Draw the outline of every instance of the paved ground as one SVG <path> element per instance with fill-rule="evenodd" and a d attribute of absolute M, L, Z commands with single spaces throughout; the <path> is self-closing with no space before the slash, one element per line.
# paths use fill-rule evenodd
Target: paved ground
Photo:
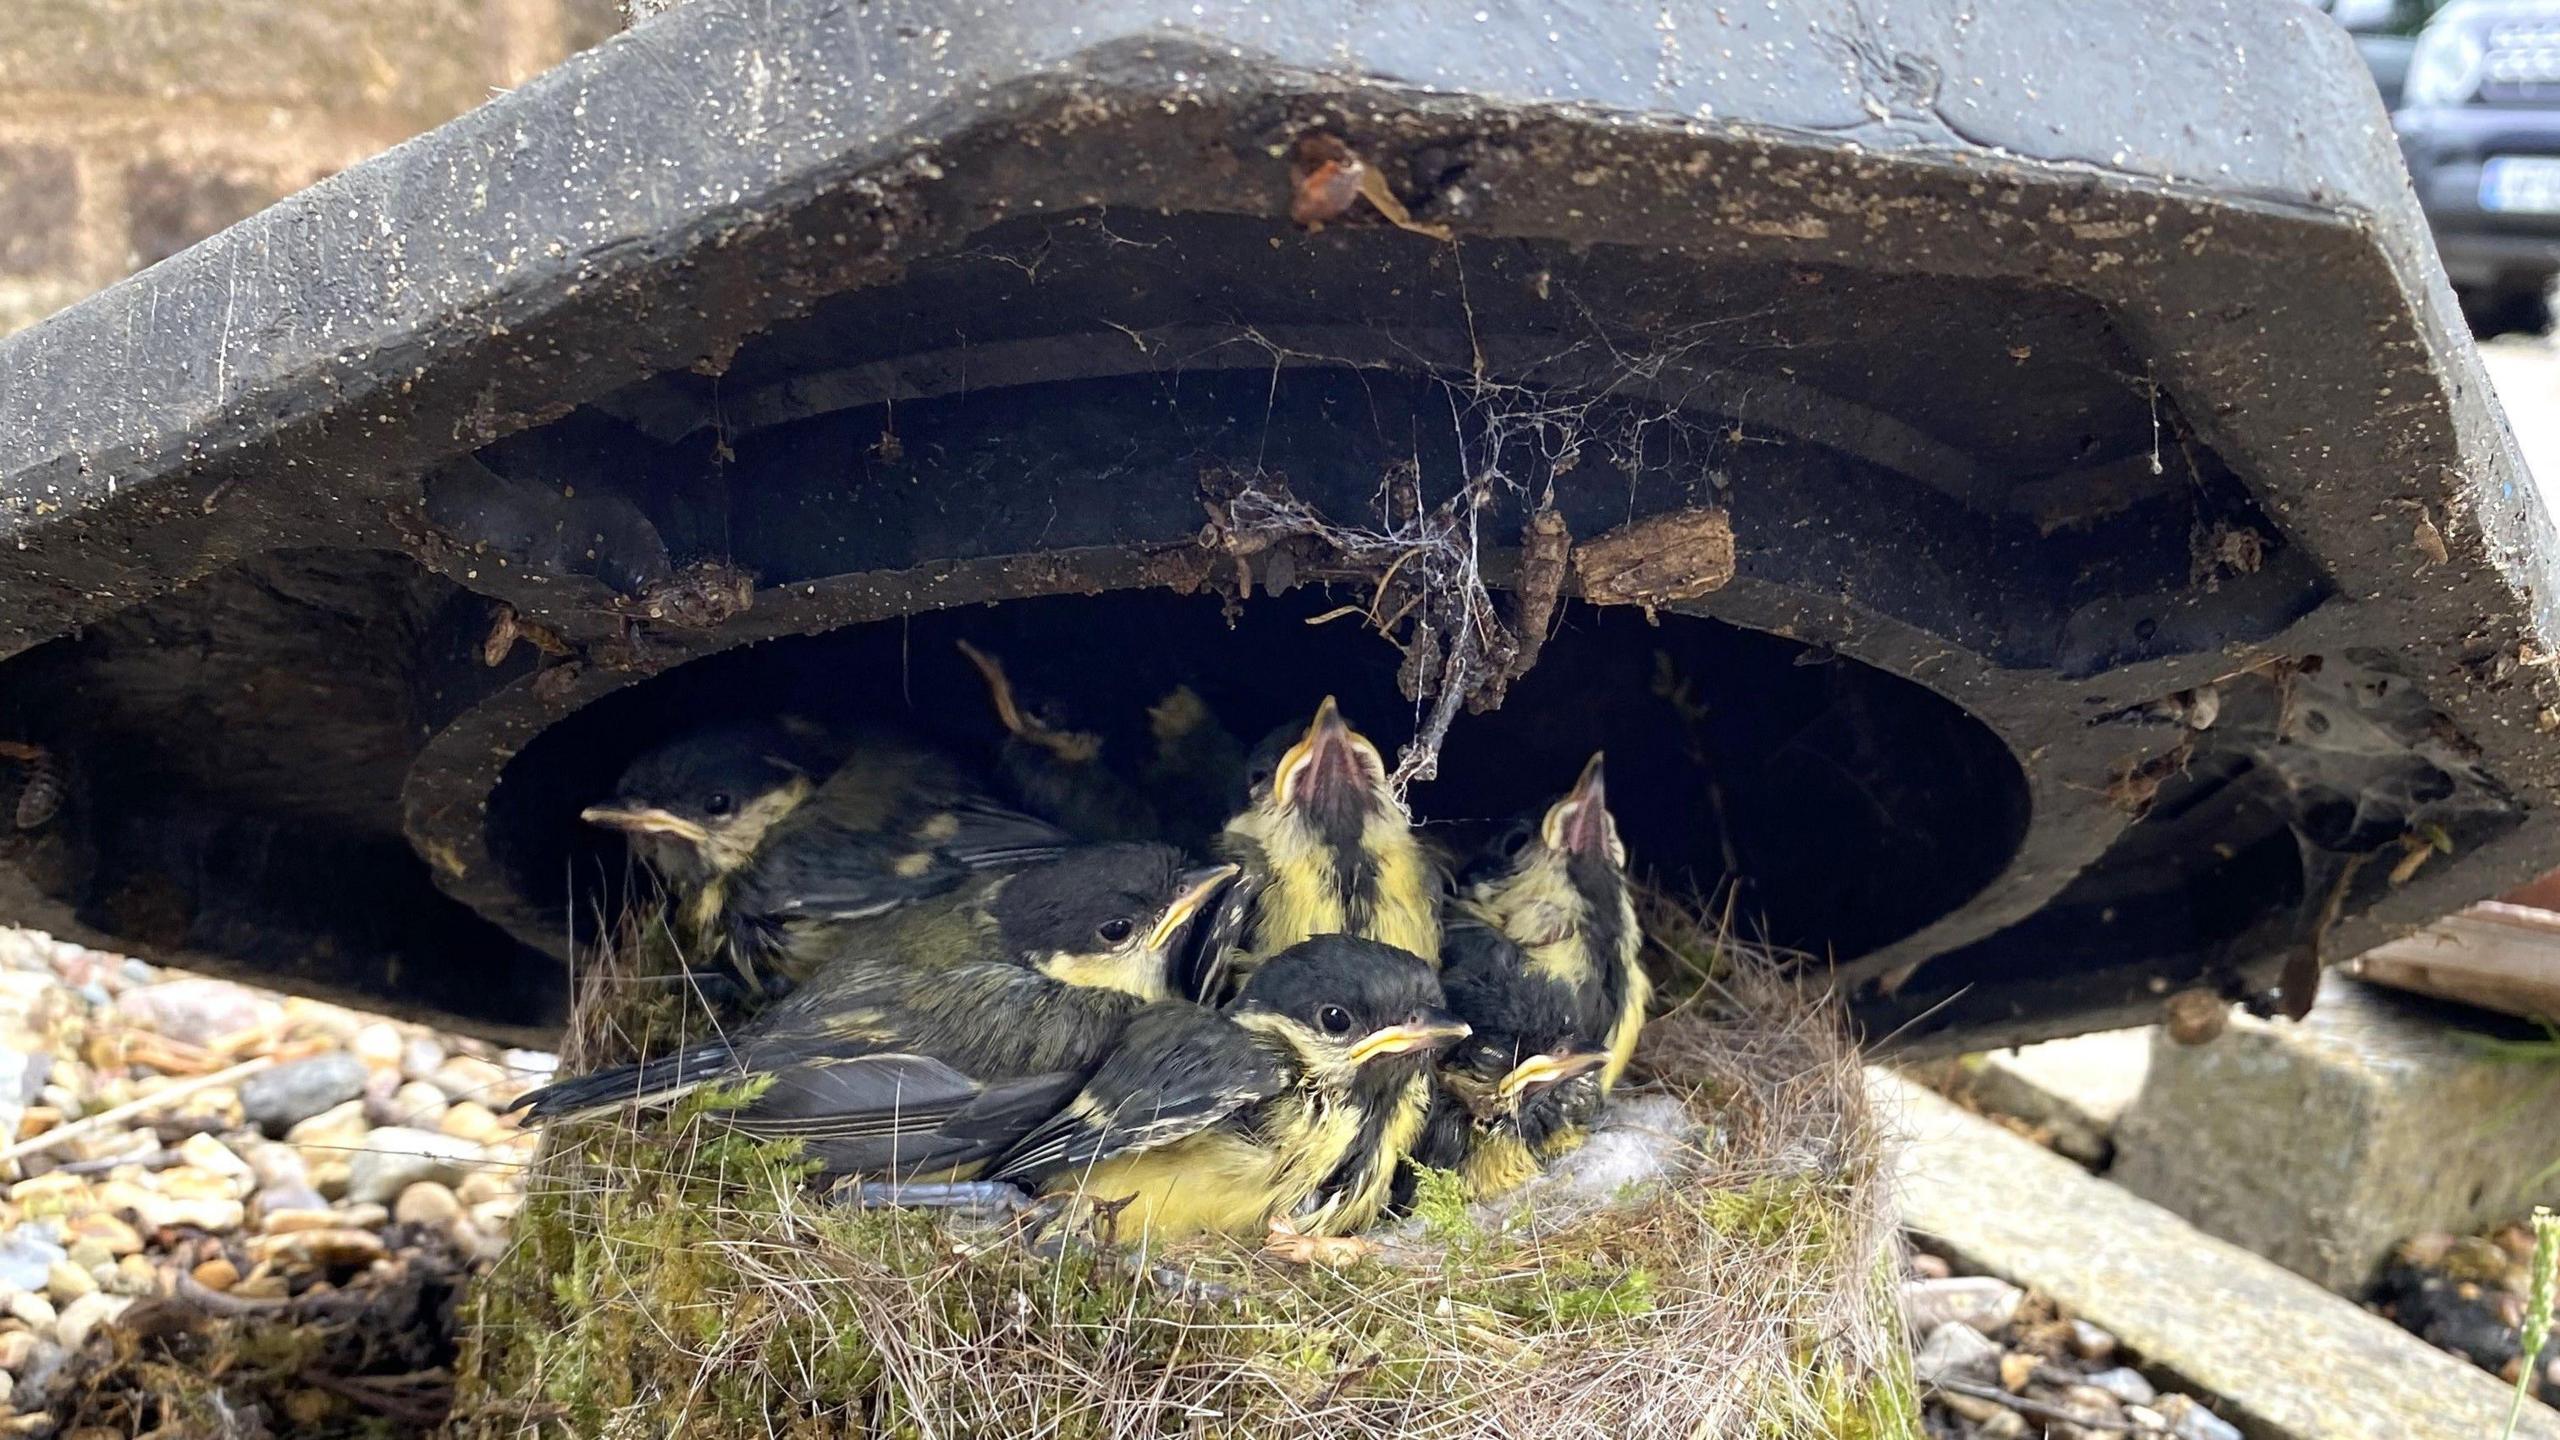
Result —
<path fill-rule="evenodd" d="M 2513 430 L 2547 502 L 2560 506 L 2560 337 L 2548 336 L 2532 339 L 2505 337 L 2482 347 L 2484 358 Z"/>

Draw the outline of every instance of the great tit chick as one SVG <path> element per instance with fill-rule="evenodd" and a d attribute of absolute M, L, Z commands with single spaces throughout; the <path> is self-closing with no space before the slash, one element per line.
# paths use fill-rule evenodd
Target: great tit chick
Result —
<path fill-rule="evenodd" d="M 1278 731 L 1258 748 L 1247 767 L 1247 804 L 1229 820 L 1217 843 L 1218 853 L 1242 865 L 1245 875 L 1228 904 L 1250 909 L 1213 927 L 1234 933 L 1229 984 L 1242 983 L 1263 960 L 1313 936 L 1341 933 L 1381 942 L 1436 963 L 1439 951 L 1440 870 L 1416 835 L 1388 780 L 1387 768 L 1376 746 L 1346 724 L 1329 696 L 1303 731 Z"/>
<path fill-rule="evenodd" d="M 1608 1057 L 1596 1043 L 1550 1029 L 1542 1033 L 1495 1033 L 1480 1029 L 1445 1055 L 1436 1069 L 1437 1088 L 1430 1116 L 1413 1156 L 1416 1164 L 1456 1171 L 1469 1199 L 1494 1199 L 1535 1177 L 1545 1160 L 1572 1147 L 1597 1117 L 1602 1100 L 1596 1073 Z M 1452 991 L 1452 1012 L 1467 1015 L 1466 1004 Z M 1469 997 L 1476 1007 L 1485 1008 L 1482 992 Z"/>
<path fill-rule="evenodd" d="M 1153 751 L 1139 781 L 1164 819 L 1166 839 L 1187 846 L 1212 843 L 1243 792 L 1248 758 L 1244 745 L 1218 718 L 1198 691 L 1179 684 L 1147 709 L 1147 720 Z"/>
<path fill-rule="evenodd" d="M 1651 998 L 1651 986 L 1639 960 L 1642 939 L 1627 871 L 1627 852 L 1606 803 L 1602 756 L 1594 754 L 1571 791 L 1535 818 L 1516 825 L 1469 865 L 1461 877 L 1457 912 L 1521 950 L 1518 966 L 1524 977 L 1554 989 L 1573 1021 L 1573 1033 L 1597 1039 L 1609 1054 L 1599 1078 L 1604 1093 L 1619 1082 L 1633 1053 Z"/>
<path fill-rule="evenodd" d="M 624 771 L 610 799 L 585 809 L 580 817 L 589 823 L 622 832 L 635 855 L 670 886 L 690 891 L 749 865 L 773 827 L 804 802 L 815 787 L 807 744 L 776 721 L 749 721 L 717 725 L 645 752 Z"/>
<path fill-rule="evenodd" d="M 853 934 L 788 998 L 763 1012 L 727 1041 L 553 1083 L 518 1101 L 534 1120 L 547 1121 L 667 1103 L 708 1082 L 765 1078 L 765 1090 L 722 1120 L 751 1135 L 802 1139 L 827 1173 L 964 1175 L 1063 1104 L 1115 1045 L 1132 1017 L 1173 993 L 1172 967 L 1186 928 L 1233 873 L 1233 866 L 1189 867 L 1170 846 L 1081 846 L 1016 874 L 982 876 L 955 891 L 908 906 Z"/>
<path fill-rule="evenodd" d="M 1006 871 L 1058 855 L 1071 839 L 1053 826 L 993 803 L 947 757 L 900 736 L 870 731 L 836 743 L 842 762 L 813 780 L 809 741 L 778 723 L 758 722 L 708 729 L 642 755 L 626 772 L 611 800 L 582 812 L 588 822 L 621 831 L 672 892 L 687 943 L 726 958 L 754 988 L 774 987 L 805 972 L 836 929 L 948 891 L 973 874 Z"/>
<path fill-rule="evenodd" d="M 1142 789 L 1107 761 L 1101 733 L 1074 728 L 1057 714 L 1054 706 L 1033 703 L 1009 677 L 999 658 L 965 640 L 957 646 L 982 675 L 999 722 L 1008 733 L 998 752 L 997 769 L 1011 794 L 1026 810 L 1082 838 L 1094 840 L 1151 840 L 1167 838 L 1152 789 Z"/>
<path fill-rule="evenodd" d="M 1124 1228 L 1163 1238 L 1210 1231 L 1252 1236 L 1285 1219 L 1303 1234 L 1343 1234 L 1365 1227 L 1381 1212 L 1396 1165 L 1421 1136 L 1430 1100 L 1429 1068 L 1434 1051 L 1466 1035 L 1466 1027 L 1447 1011 L 1433 970 L 1418 956 L 1350 935 L 1325 935 L 1289 947 L 1258 969 L 1223 1011 L 1176 1002 L 1143 1013 L 1079 1095 L 1007 1154 L 996 1171 L 1055 1195 L 1073 1195 Z M 1348 1172 L 1373 1177 L 1354 1187 L 1331 1182 Z"/>

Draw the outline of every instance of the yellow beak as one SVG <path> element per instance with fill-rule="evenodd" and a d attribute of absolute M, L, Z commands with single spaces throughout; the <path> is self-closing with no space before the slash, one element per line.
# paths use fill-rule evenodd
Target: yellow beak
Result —
<path fill-rule="evenodd" d="M 1596 753 L 1589 759 L 1573 790 L 1548 811 L 1542 826 L 1542 840 L 1548 849 L 1567 853 L 1594 852 L 1602 847 L 1609 829 L 1602 753 Z"/>
<path fill-rule="evenodd" d="M 709 840 L 709 832 L 704 826 L 662 809 L 651 807 L 630 808 L 610 806 L 592 806 L 582 810 L 580 818 L 587 823 L 637 834 L 665 834 L 697 845 Z"/>
<path fill-rule="evenodd" d="M 1495 1085 L 1495 1094 L 1505 1103 L 1515 1103 L 1529 1095 L 1600 1067 L 1609 1059 L 1608 1053 L 1603 1049 L 1534 1055 L 1520 1062 Z"/>
<path fill-rule="evenodd" d="M 1327 695 L 1303 737 L 1282 754 L 1275 771 L 1274 799 L 1283 808 L 1298 803 L 1303 782 L 1320 782 L 1339 772 L 1344 775 L 1362 775 L 1372 766 L 1383 773 L 1384 765 L 1373 743 L 1349 727 L 1340 714 L 1336 698 Z"/>
<path fill-rule="evenodd" d="M 1225 883 L 1240 872 L 1240 866 L 1230 863 L 1189 872 L 1183 877 L 1187 882 L 1147 937 L 1147 949 L 1160 950 L 1168 946 L 1186 925 Z"/>
<path fill-rule="evenodd" d="M 1350 1059 L 1355 1066 L 1386 1056 L 1410 1054 L 1442 1047 L 1473 1033 L 1469 1024 L 1440 1012 L 1427 1012 L 1410 1023 L 1380 1028 L 1365 1036 L 1350 1048 Z"/>

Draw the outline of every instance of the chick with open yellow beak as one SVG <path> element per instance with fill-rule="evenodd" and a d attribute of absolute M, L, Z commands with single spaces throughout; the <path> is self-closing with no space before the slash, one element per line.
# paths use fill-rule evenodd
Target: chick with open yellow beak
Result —
<path fill-rule="evenodd" d="M 1388 781 L 1388 770 L 1377 747 L 1345 722 L 1334 699 L 1328 696 L 1305 729 L 1276 731 L 1248 760 L 1246 806 L 1230 819 L 1214 848 L 1245 872 L 1212 932 L 1227 937 L 1231 991 L 1268 957 L 1314 936 L 1339 933 L 1373 940 L 1438 963 L 1440 870 L 1418 838 Z"/>
<path fill-rule="evenodd" d="M 1553 990 L 1574 1021 L 1575 1032 L 1599 1040 L 1610 1056 L 1600 1075 L 1603 1092 L 1619 1083 L 1632 1056 L 1651 998 L 1652 986 L 1638 959 L 1642 942 L 1627 868 L 1629 855 L 1606 803 L 1603 758 L 1595 753 L 1570 791 L 1533 821 L 1524 820 L 1498 839 L 1462 872 L 1457 914 L 1481 933 L 1467 939 L 1469 950 L 1480 948 L 1488 935 L 1520 953 L 1482 962 Z"/>

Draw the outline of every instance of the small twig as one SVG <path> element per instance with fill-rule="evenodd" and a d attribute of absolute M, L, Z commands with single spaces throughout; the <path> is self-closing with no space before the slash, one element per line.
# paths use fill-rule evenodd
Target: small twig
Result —
<path fill-rule="evenodd" d="M 164 1148 L 140 1155 L 112 1155 L 63 1163 L 54 1173 L 81 1176 L 108 1172 L 120 1167 L 133 1166 L 154 1170 L 181 1163 L 184 1157 L 178 1150 Z"/>
<path fill-rule="evenodd" d="M 439 1424 L 451 1410 L 453 1379 L 447 1371 L 436 1369 L 396 1376 L 336 1376 L 315 1368 L 302 1370 L 298 1377 L 303 1383 L 334 1393 L 378 1414 L 400 1422 L 424 1427 Z"/>
<path fill-rule="evenodd" d="M 377 1287 L 350 1288 L 315 1296 L 244 1297 L 213 1290 L 182 1269 L 171 1272 L 172 1295 L 216 1317 L 235 1319 L 283 1319 L 298 1323 L 341 1318 L 374 1308 L 379 1302 Z"/>
<path fill-rule="evenodd" d="M 2012 1394 L 1998 1387 L 1953 1379 L 1941 1379 L 1933 1383 L 1937 1389 L 1998 1404 L 2031 1418 L 2075 1425 L 2085 1430 L 2120 1433 L 2165 1433 L 2127 1421 L 2098 1418 L 2086 1413 Z"/>
<path fill-rule="evenodd" d="M 274 1055 L 260 1056 L 222 1070 L 178 1082 L 160 1091 L 82 1118 L 0 1150 L 0 1164 L 45 1151 L 81 1136 L 156 1111 L 198 1092 L 239 1079 L 277 1063 Z"/>

